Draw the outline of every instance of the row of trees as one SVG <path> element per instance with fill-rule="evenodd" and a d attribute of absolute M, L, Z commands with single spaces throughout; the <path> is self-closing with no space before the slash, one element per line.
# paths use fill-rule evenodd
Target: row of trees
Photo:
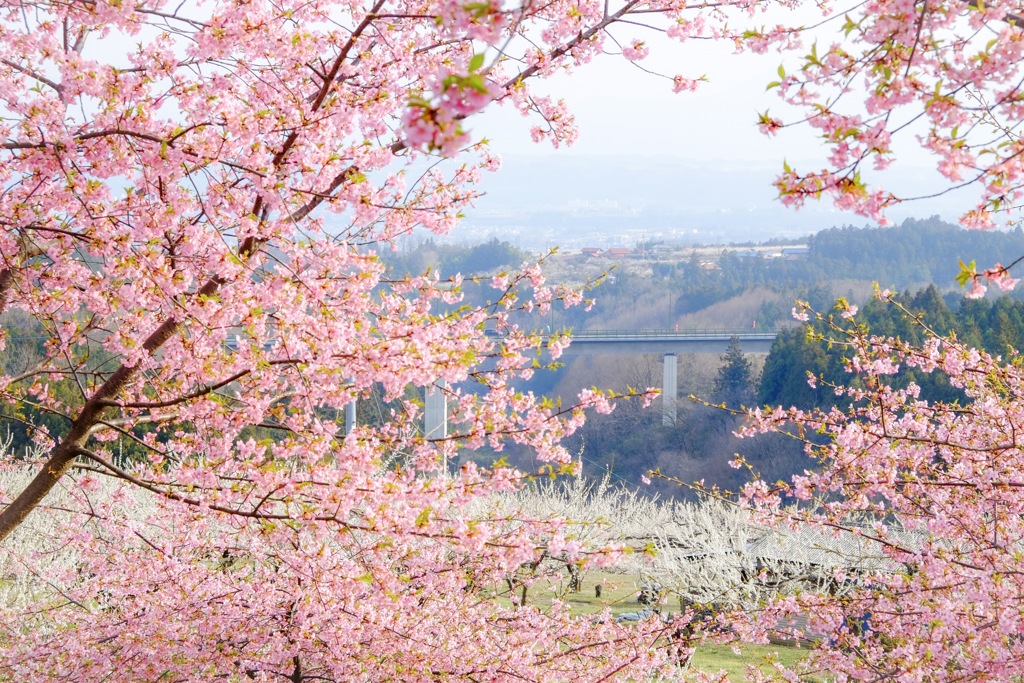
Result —
<path fill-rule="evenodd" d="M 433 238 L 414 241 L 411 237 L 400 250 L 382 255 L 391 273 L 397 276 L 415 275 L 432 269 L 438 270 L 444 279 L 460 274 L 468 276 L 494 273 L 501 270 L 515 269 L 531 258 L 529 254 L 506 241 L 501 241 L 495 238 L 483 243 L 470 245 L 439 244 Z"/>
<path fill-rule="evenodd" d="M 934 285 L 913 293 L 907 292 L 892 294 L 889 300 L 897 305 L 872 299 L 859 311 L 857 320 L 873 334 L 897 338 L 912 344 L 923 344 L 931 335 L 952 336 L 972 347 L 1013 360 L 1018 350 L 1024 347 L 1024 304 L 1015 298 L 972 299 L 956 294 L 944 297 Z M 827 320 L 811 323 L 810 329 L 799 328 L 781 332 L 765 362 L 757 393 L 757 403 L 815 408 L 827 408 L 842 400 L 831 387 L 847 383 L 850 360 L 844 346 L 831 345 L 826 334 Z M 951 402 L 965 399 L 963 392 L 950 384 L 943 372 L 923 373 L 914 368 L 904 367 L 894 378 L 895 386 L 905 386 L 912 382 L 920 386 L 922 398 Z M 807 383 L 808 372 L 816 378 L 816 384 Z"/>

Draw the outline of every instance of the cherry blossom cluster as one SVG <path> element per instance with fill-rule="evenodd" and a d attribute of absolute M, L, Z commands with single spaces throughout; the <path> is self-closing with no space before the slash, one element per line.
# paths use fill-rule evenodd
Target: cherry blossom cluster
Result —
<path fill-rule="evenodd" d="M 0 313 L 31 320 L 38 358 L 0 376 L 0 396 L 16 413 L 52 417 L 30 427 L 39 451 L 23 462 L 32 475 L 0 493 L 0 541 L 7 543 L 64 488 L 69 496 L 42 546 L 20 552 L 0 587 L 19 586 L 20 598 L 0 608 L 0 678 L 27 680 L 642 680 L 672 676 L 682 620 L 626 626 L 574 616 L 559 602 L 540 609 L 499 591 L 505 580 L 549 551 L 581 560 L 618 558 L 616 547 L 589 547 L 557 519 L 468 514 L 472 504 L 518 489 L 531 477 L 496 458 L 513 443 L 554 474 L 574 467 L 561 441 L 595 411 L 632 397 L 593 390 L 563 405 L 515 388 L 516 382 L 558 357 L 570 340 L 565 333 L 543 335 L 517 325 L 524 316 L 582 302 L 582 292 L 548 286 L 537 264 L 475 283 L 495 287 L 488 305 L 463 300 L 463 278 L 389 272 L 382 256 L 418 229 L 447 235 L 474 200 L 482 174 L 501 165 L 468 124 L 479 112 L 500 103 L 533 118 L 533 138 L 568 145 L 577 135 L 571 109 L 542 80 L 579 69 L 606 51 L 636 62 L 659 44 L 642 26 L 678 41 L 712 39 L 759 49 L 793 46 L 795 30 L 750 28 L 761 9 L 800 7 L 796 0 L 730 0 L 720 3 L 566 0 L 538 3 L 459 2 L 455 0 L 307 0 L 113 3 L 29 1 L 0 6 Z M 864 6 L 849 36 L 888 47 L 860 68 L 873 93 L 866 116 L 821 109 L 813 124 L 834 148 L 833 163 L 888 157 L 892 132 L 882 112 L 929 93 L 927 113 L 942 131 L 965 125 L 965 97 L 997 95 L 992 113 L 1013 124 L 1018 107 L 1011 83 L 1016 42 L 1000 6 L 928 3 L 920 15 L 921 49 L 906 51 L 915 4 L 877 1 Z M 801 176 L 794 171 L 781 182 L 787 199 L 832 192 L 850 206 L 880 212 L 891 198 L 869 191 L 856 173 Z M 858 63 L 831 49 L 777 87 L 804 105 Z M 1010 145 L 984 173 L 990 196 L 1016 197 L 1018 165 Z M 929 138 L 954 172 L 963 173 L 983 152 L 957 135 Z M 427 387 L 446 393 L 450 432 L 425 436 L 419 426 Z M 1003 26 L 991 47 L 939 39 L 967 16 L 975 28 Z M 354 404 L 378 396 L 383 409 L 347 433 L 341 415 Z M 870 358 L 852 364 L 863 373 L 885 372 L 898 361 Z M 673 90 L 688 91 L 701 80 L 696 74 L 671 78 Z M 951 373 L 956 355 L 944 349 L 935 363 Z M 950 74 L 936 90 L 936 73 L 948 61 Z M 999 408 L 1001 383 L 988 398 Z"/>
<path fill-rule="evenodd" d="M 841 207 L 886 223 L 885 209 L 905 199 L 882 189 L 872 189 L 860 173 L 868 168 L 885 169 L 893 160 L 892 137 L 897 134 L 916 135 L 923 146 L 935 155 L 937 170 L 954 185 L 975 184 L 980 191 L 980 202 L 961 216 L 966 227 L 992 228 L 1001 214 L 1011 219 L 1023 200 L 1021 179 L 1024 174 L 1018 131 L 1024 112 L 1020 104 L 1024 28 L 1019 3 L 1003 0 L 982 3 L 965 0 L 915 2 L 880 0 L 835 12 L 835 31 L 812 45 L 798 69 L 779 69 L 779 80 L 771 85 L 820 136 L 830 151 L 826 169 L 796 172 L 789 169 L 776 181 L 784 203 L 799 206 L 808 198 L 828 196 Z M 780 118 L 764 113 L 760 122 L 761 130 L 770 135 L 786 124 Z M 758 50 L 771 32 L 756 32 L 747 44 Z"/>
<path fill-rule="evenodd" d="M 482 59 L 481 54 L 470 61 L 469 70 L 464 74 L 452 74 L 442 70 L 436 77 L 432 90 L 433 95 L 429 100 L 422 98 L 413 98 L 403 119 L 407 142 L 414 147 L 423 147 L 449 157 L 454 156 L 470 142 L 470 135 L 462 128 L 462 121 L 469 116 L 482 110 L 492 101 L 497 90 L 493 84 L 488 83 L 483 75 L 476 72 Z"/>
<path fill-rule="evenodd" d="M 140 680 L 162 676 L 185 680 L 216 678 L 271 681 L 285 673 L 294 680 L 435 680 L 439 676 L 463 680 L 558 680 L 581 676 L 673 674 L 662 640 L 682 625 L 653 620 L 629 626 L 572 617 L 562 605 L 518 606 L 509 597 L 505 579 L 538 557 L 537 539 L 544 538 L 546 552 L 573 552 L 578 562 L 588 562 L 577 541 L 565 536 L 556 521 L 527 515 L 473 517 L 465 513 L 467 502 L 516 481 L 468 470 L 461 478 L 421 478 L 409 472 L 342 473 L 330 466 L 312 473 L 320 480 L 289 484 L 287 474 L 267 472 L 262 485 L 273 486 L 261 514 L 246 517 L 216 513 L 213 509 L 245 499 L 247 485 L 200 508 L 148 496 L 124 482 L 110 485 L 87 473 L 62 499 L 60 512 L 40 511 L 46 521 L 18 546 L 29 549 L 20 565 L 5 564 L 4 584 L 35 586 L 33 597 L 0 604 L 5 645 L 0 664 L 3 674 L 41 681 Z M 609 548 L 598 556 L 615 558 Z M 60 548 L 75 547 L 73 556 Z"/>
<path fill-rule="evenodd" d="M 752 411 L 743 435 L 782 431 L 804 441 L 810 461 L 806 472 L 787 483 L 754 482 L 744 491 L 744 501 L 764 524 L 802 534 L 813 528 L 819 543 L 835 548 L 845 559 L 832 569 L 830 590 L 809 591 L 770 602 L 756 620 L 736 618 L 747 637 L 776 637 L 778 625 L 797 616 L 808 617 L 808 629 L 822 638 L 797 673 L 825 671 L 841 680 L 1012 680 L 1024 673 L 1024 663 L 1018 643 L 1024 628 L 1021 611 L 1020 542 L 1024 535 L 1021 426 L 1024 379 L 1019 366 L 934 335 L 919 348 L 895 339 L 874 336 L 852 323 L 852 306 L 850 327 L 832 324 L 833 343 L 843 345 L 849 353 L 850 383 L 835 388 L 842 406 L 827 412 L 805 412 L 795 408 Z M 943 372 L 965 398 L 950 404 L 922 401 L 917 385 L 892 381 L 903 367 L 926 373 Z"/>

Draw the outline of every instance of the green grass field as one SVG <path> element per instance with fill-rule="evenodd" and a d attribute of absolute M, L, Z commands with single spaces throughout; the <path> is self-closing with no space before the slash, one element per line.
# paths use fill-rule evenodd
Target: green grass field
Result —
<path fill-rule="evenodd" d="M 758 666 L 765 675 L 773 671 L 771 662 L 775 661 L 788 667 L 797 664 L 807 653 L 807 649 L 779 644 L 767 645 L 742 645 L 742 649 L 738 654 L 730 646 L 709 643 L 698 648 L 690 665 L 692 669 L 712 673 L 726 671 L 728 681 L 740 683 L 748 666 Z M 635 575 L 591 570 L 584 578 L 581 590 L 576 593 L 565 595 L 563 599 L 576 612 L 582 614 L 596 614 L 608 609 L 614 614 L 639 611 L 645 607 L 636 602 L 641 580 Z M 533 604 L 551 599 L 557 591 L 535 586 L 529 590 L 528 599 Z M 595 597 L 595 587 L 599 583 L 602 587 L 601 598 Z M 676 606 L 669 604 L 670 610 Z"/>
<path fill-rule="evenodd" d="M 787 667 L 795 666 L 806 654 L 807 650 L 781 645 L 744 645 L 738 655 L 730 646 L 709 644 L 698 648 L 691 663 L 691 668 L 710 673 L 725 671 L 729 681 L 738 683 L 743 680 L 743 675 L 749 665 L 757 666 L 766 675 L 773 671 L 772 661 L 777 662 Z M 783 680 L 780 675 L 779 680 Z"/>

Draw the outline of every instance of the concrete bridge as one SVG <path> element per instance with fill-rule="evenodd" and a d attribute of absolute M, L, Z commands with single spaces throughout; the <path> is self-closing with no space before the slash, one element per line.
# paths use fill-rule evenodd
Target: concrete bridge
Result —
<path fill-rule="evenodd" d="M 572 342 L 562 357 L 570 357 L 588 354 L 663 354 L 663 424 L 670 425 L 675 424 L 677 417 L 678 353 L 724 353 L 734 337 L 738 339 L 741 347 L 746 353 L 767 353 L 776 337 L 776 332 L 759 332 L 755 330 L 667 329 L 647 329 L 643 330 L 582 330 L 572 332 Z M 423 434 L 429 439 L 445 439 L 448 435 L 447 386 L 436 385 L 425 388 Z M 352 432 L 356 424 L 356 402 L 346 405 L 346 433 Z M 234 348 L 236 340 L 232 338 L 226 342 L 228 348 Z M 496 340 L 500 338 L 499 334 L 488 330 L 488 335 Z"/>
<path fill-rule="evenodd" d="M 734 337 L 738 340 L 741 348 L 748 353 L 768 353 L 777 335 L 777 332 L 758 332 L 754 330 L 712 330 L 680 329 L 664 330 L 587 330 L 573 333 L 571 346 L 565 352 L 565 356 L 589 354 L 626 354 L 663 353 L 662 424 L 669 426 L 674 425 L 677 419 L 678 353 L 724 353 Z"/>
<path fill-rule="evenodd" d="M 768 353 L 777 335 L 777 332 L 759 332 L 755 330 L 665 329 L 649 329 L 645 330 L 582 330 L 572 332 L 572 343 L 564 355 L 601 354 L 684 353 L 724 353 L 733 337 L 738 338 L 741 348 L 748 353 Z"/>
<path fill-rule="evenodd" d="M 742 349 L 748 353 L 768 353 L 777 335 L 777 332 L 759 332 L 755 330 L 661 329 L 642 330 L 585 330 L 572 332 L 572 344 L 563 352 L 563 358 L 588 354 L 663 354 L 663 376 L 662 397 L 663 425 L 674 425 L 677 419 L 678 353 L 724 353 L 733 338 L 737 338 Z M 425 393 L 424 433 L 427 438 L 445 438 L 447 434 L 447 408 L 444 387 L 428 387 Z M 354 425 L 354 413 L 352 411 L 349 426 Z M 488 333 L 497 340 L 500 335 Z"/>
<path fill-rule="evenodd" d="M 674 424 L 676 419 L 677 353 L 724 353 L 732 338 L 737 337 L 744 351 L 750 353 L 768 353 L 776 336 L 776 332 L 759 332 L 755 330 L 661 329 L 641 330 L 585 330 L 572 332 L 572 343 L 563 355 L 568 357 L 587 354 L 632 354 L 663 353 L 663 424 Z M 424 434 L 428 439 L 442 439 L 447 437 L 447 413 L 446 386 L 432 386 L 425 389 Z M 346 416 L 346 433 L 351 432 L 356 423 L 356 402 L 347 405 Z M 228 348 L 235 348 L 237 341 L 232 337 L 225 342 Z M 14 336 L 12 340 L 38 339 L 36 337 Z M 488 333 L 497 339 L 500 335 Z"/>

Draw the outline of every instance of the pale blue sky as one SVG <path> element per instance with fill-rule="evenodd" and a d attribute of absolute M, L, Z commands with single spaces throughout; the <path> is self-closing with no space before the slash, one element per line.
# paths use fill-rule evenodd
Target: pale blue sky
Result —
<path fill-rule="evenodd" d="M 706 74 L 711 81 L 702 84 L 697 92 L 673 94 L 670 81 L 641 71 L 618 56 L 607 55 L 569 75 L 534 84 L 535 91 L 565 97 L 580 127 L 580 137 L 575 146 L 559 152 L 577 155 L 657 154 L 691 159 L 730 158 L 751 162 L 780 160 L 784 146 L 761 135 L 756 129 L 757 111 L 782 109 L 778 98 L 765 91 L 783 57 L 779 55 L 735 55 L 727 45 L 704 43 L 687 45 L 670 45 L 639 64 L 670 76 L 679 72 L 691 78 Z M 548 144 L 535 145 L 530 141 L 527 122 L 516 112 L 499 107 L 473 126 L 474 131 L 484 132 L 493 142 L 494 148 L 506 154 L 547 154 L 553 152 Z"/>
<path fill-rule="evenodd" d="M 665 45 L 640 64 L 656 72 L 694 77 L 706 74 L 710 80 L 693 93 L 672 94 L 670 81 L 640 71 L 620 57 L 607 55 L 572 74 L 533 85 L 538 92 L 564 97 L 577 120 L 581 135 L 574 146 L 555 150 L 547 143 L 535 144 L 529 139 L 529 122 L 512 110 L 498 107 L 470 125 L 475 137 L 485 136 L 492 140 L 492 147 L 515 163 L 516 156 L 544 157 L 645 156 L 693 161 L 721 170 L 730 168 L 753 172 L 758 186 L 752 193 L 771 203 L 774 192 L 771 185 L 786 159 L 800 170 L 819 170 L 826 162 L 826 153 L 814 130 L 802 125 L 770 138 L 758 132 L 757 114 L 767 109 L 787 121 L 796 117 L 766 85 L 777 78 L 777 67 L 785 61 L 788 69 L 797 69 L 801 53 L 735 54 L 730 46 L 703 41 L 682 45 Z M 902 196 L 930 193 L 945 186 L 945 181 L 933 170 L 934 160 L 920 148 L 914 136 L 906 131 L 895 142 L 897 160 L 883 176 L 865 168 L 865 176 Z M 969 191 L 939 199 L 905 204 L 890 214 L 894 220 L 938 213 L 951 220 L 974 205 Z M 855 215 L 838 213 L 835 222 L 866 223 L 867 219 Z M 831 205 L 820 205 L 815 210 L 832 212 Z M 494 184 L 488 183 L 497 195 L 501 178 Z M 572 178 L 566 178 L 567 188 L 572 195 Z M 629 204 L 628 195 L 614 198 Z M 751 183 L 751 173 L 744 173 L 745 181 Z"/>

